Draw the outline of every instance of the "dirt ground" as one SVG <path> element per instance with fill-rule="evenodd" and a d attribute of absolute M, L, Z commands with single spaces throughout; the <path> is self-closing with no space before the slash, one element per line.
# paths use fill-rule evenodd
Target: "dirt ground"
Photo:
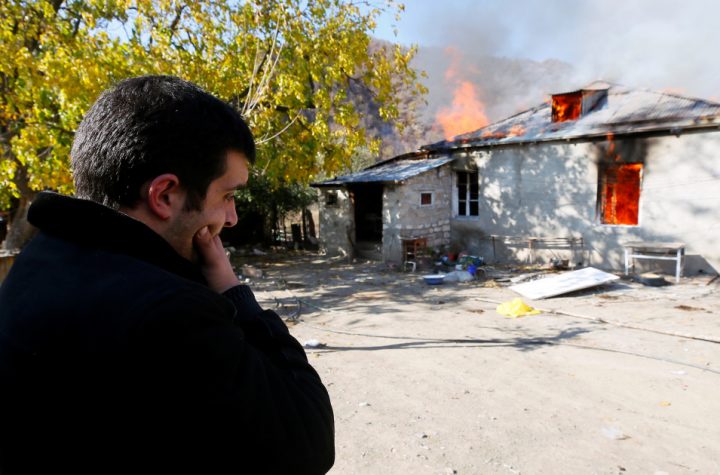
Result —
<path fill-rule="evenodd" d="M 301 344 L 315 339 L 323 346 L 305 351 L 330 391 L 335 413 L 337 457 L 331 474 L 578 474 L 643 474 L 720 473 L 720 291 L 720 284 L 707 278 L 684 278 L 679 285 L 648 287 L 625 281 L 559 298 L 525 302 L 544 313 L 511 320 L 495 312 L 498 304 L 519 296 L 494 280 L 427 286 L 418 274 L 393 272 L 380 263 L 333 260 L 311 255 L 244 259 L 265 273 L 249 282 L 262 305 L 290 317 L 300 312 L 298 323 L 288 325 Z"/>

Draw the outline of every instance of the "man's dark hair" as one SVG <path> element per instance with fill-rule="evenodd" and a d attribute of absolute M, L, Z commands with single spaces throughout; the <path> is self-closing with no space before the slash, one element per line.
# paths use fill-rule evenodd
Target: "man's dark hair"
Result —
<path fill-rule="evenodd" d="M 164 173 L 176 174 L 187 193 L 186 210 L 199 210 L 210 183 L 226 171 L 226 153 L 231 150 L 243 153 L 251 164 L 255 158 L 255 145 L 250 129 L 237 111 L 229 105 L 189 82 L 172 76 L 143 76 L 124 80 L 102 94 L 86 114 L 77 130 L 71 152 L 75 188 L 78 197 L 92 200 L 116 209 L 122 206 L 134 207 L 140 199 L 140 189 L 143 184 Z"/>

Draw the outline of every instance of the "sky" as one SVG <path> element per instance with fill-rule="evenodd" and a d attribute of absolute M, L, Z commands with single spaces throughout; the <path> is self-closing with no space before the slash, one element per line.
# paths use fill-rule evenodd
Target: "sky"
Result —
<path fill-rule="evenodd" d="M 406 0 L 405 11 L 397 23 L 391 14 L 382 16 L 374 33 L 377 37 L 406 45 L 417 44 L 422 47 L 455 47 L 469 59 L 486 56 L 535 61 L 558 60 L 570 64 L 573 70 L 555 92 L 581 86 L 597 79 L 604 79 L 631 87 L 640 87 L 666 91 L 720 101 L 720 25 L 720 2 L 711 0 L 579 0 Z"/>

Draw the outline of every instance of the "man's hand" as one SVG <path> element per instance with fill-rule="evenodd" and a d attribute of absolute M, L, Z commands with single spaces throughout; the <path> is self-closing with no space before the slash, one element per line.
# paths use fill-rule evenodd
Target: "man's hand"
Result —
<path fill-rule="evenodd" d="M 232 268 L 228 256 L 226 255 L 219 236 L 212 236 L 207 226 L 205 226 L 195 234 L 193 242 L 198 255 L 201 267 L 201 271 L 208 282 L 210 288 L 219 293 L 222 293 L 240 283 Z"/>

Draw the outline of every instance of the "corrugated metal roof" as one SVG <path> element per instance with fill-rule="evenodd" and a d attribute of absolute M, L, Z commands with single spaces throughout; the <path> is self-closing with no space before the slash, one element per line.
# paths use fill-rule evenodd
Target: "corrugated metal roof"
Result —
<path fill-rule="evenodd" d="M 353 174 L 337 177 L 333 179 L 314 184 L 313 186 L 341 186 L 349 184 L 368 183 L 395 183 L 402 182 L 410 178 L 429 171 L 450 162 L 457 157 L 442 156 L 437 158 L 411 158 L 395 160 L 390 160 L 384 163 L 378 164 Z"/>
<path fill-rule="evenodd" d="M 602 82 L 596 82 L 588 86 L 584 90 L 608 89 L 607 103 L 599 109 L 588 113 L 573 121 L 555 123 L 551 121 L 551 103 L 546 103 L 473 132 L 457 136 L 451 141 L 443 141 L 424 146 L 420 149 L 430 151 L 458 148 L 529 143 L 548 141 L 586 138 L 610 134 L 622 134 L 671 130 L 679 131 L 687 127 L 710 126 L 716 125 L 720 129 L 720 103 L 654 91 L 633 89 Z"/>

